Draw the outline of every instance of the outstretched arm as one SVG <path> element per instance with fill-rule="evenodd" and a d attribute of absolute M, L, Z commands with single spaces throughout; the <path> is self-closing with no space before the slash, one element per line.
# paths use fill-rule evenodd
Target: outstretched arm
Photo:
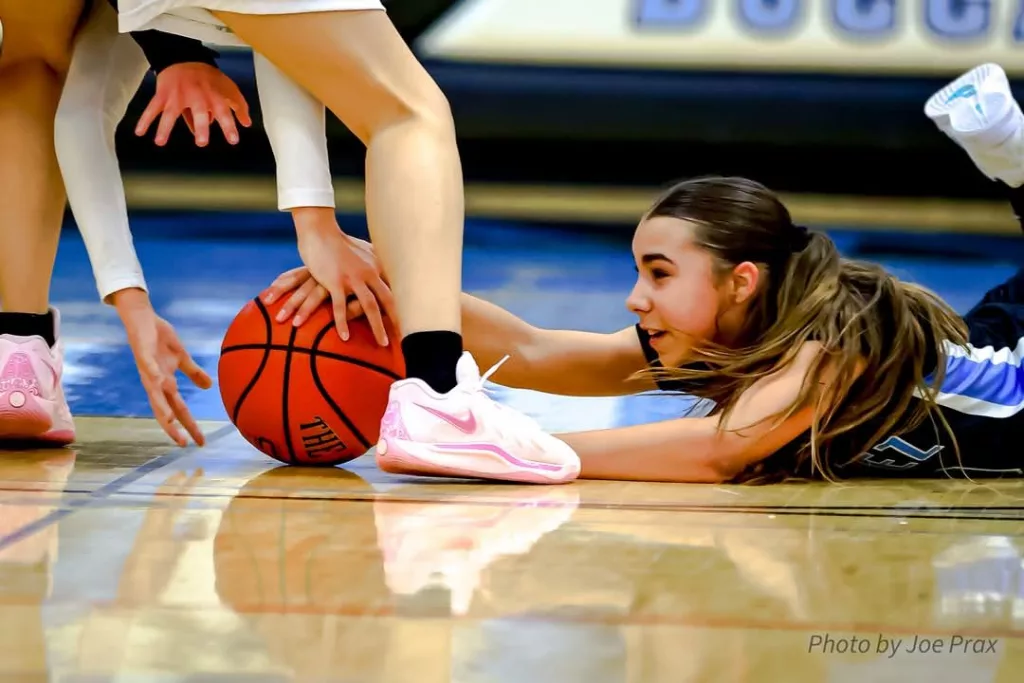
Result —
<path fill-rule="evenodd" d="M 483 368 L 492 365 L 508 354 L 509 358 L 492 377 L 492 381 L 509 387 L 527 389 L 553 394 L 575 396 L 610 396 L 634 394 L 653 389 L 653 383 L 630 378 L 647 364 L 636 328 L 630 327 L 611 333 L 597 333 L 569 330 L 555 330 L 536 327 L 496 305 L 464 293 L 461 299 L 463 337 L 465 345 Z"/>
<path fill-rule="evenodd" d="M 784 420 L 766 419 L 785 411 L 798 397 L 821 349 L 813 344 L 806 344 L 789 367 L 756 382 L 740 399 L 727 424 L 722 424 L 720 416 L 675 419 L 637 426 L 558 435 L 576 450 L 582 461 L 581 478 L 689 483 L 726 483 L 746 468 L 770 456 L 811 429 L 815 406 L 809 402 Z M 831 400 L 819 393 L 809 400 Z M 825 383 L 820 391 L 827 392 L 829 387 Z"/>
<path fill-rule="evenodd" d="M 505 356 L 510 356 L 490 379 L 496 383 L 511 387 L 569 396 L 614 396 L 640 393 L 656 388 L 651 380 L 631 378 L 648 364 L 637 328 L 631 327 L 610 333 L 544 329 L 534 326 L 497 305 L 464 293 L 461 297 L 462 338 L 465 347 L 483 368 L 491 367 Z M 316 306 L 324 302 L 325 292 L 317 294 L 308 269 L 301 267 L 282 273 L 263 294 L 262 298 L 266 304 L 285 299 L 279 311 L 279 323 L 291 319 L 297 310 L 304 321 Z M 349 320 L 362 315 L 362 308 L 354 301 L 348 304 Z"/>

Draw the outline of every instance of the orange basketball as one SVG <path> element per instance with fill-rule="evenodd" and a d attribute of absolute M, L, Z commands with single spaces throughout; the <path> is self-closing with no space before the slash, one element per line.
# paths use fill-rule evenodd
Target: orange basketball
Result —
<path fill-rule="evenodd" d="M 366 453 L 378 441 L 380 421 L 385 411 L 391 384 L 405 374 L 404 362 L 395 329 L 388 324 L 389 347 L 378 345 L 365 318 L 349 321 L 350 339 L 344 343 L 336 331 L 331 306 L 322 306 L 298 329 L 291 322 L 277 323 L 274 319 L 284 299 L 266 307 L 258 298 L 248 302 L 229 326 L 222 344 L 218 370 L 221 398 L 231 421 L 248 442 L 267 455 L 287 464 L 329 466 L 349 461 Z"/>

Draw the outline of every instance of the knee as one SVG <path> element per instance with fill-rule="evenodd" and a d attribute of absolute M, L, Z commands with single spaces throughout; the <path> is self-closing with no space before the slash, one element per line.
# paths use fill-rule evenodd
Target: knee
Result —
<path fill-rule="evenodd" d="M 431 80 L 418 89 L 414 94 L 396 99 L 396 106 L 392 109 L 393 115 L 384 118 L 371 134 L 400 124 L 405 125 L 411 124 L 429 130 L 436 135 L 455 137 L 455 129 L 453 113 L 448 99 L 436 84 Z"/>
<path fill-rule="evenodd" d="M 53 71 L 45 61 L 31 60 L 6 65 L 0 69 L 0 98 L 8 102 L 14 102 L 22 111 L 31 112 L 34 118 L 40 121 L 52 122 L 60 95 L 62 84 L 61 76 Z"/>
<path fill-rule="evenodd" d="M 4 81 L 4 94 L 10 94 L 62 86 L 62 75 L 50 66 L 46 60 L 40 59 L 26 59 L 22 60 L 9 62 L 0 67 L 0 76 Z"/>
<path fill-rule="evenodd" d="M 440 88 L 431 80 L 431 86 L 425 96 L 417 114 L 420 119 L 436 127 L 454 132 L 454 118 L 449 101 Z"/>

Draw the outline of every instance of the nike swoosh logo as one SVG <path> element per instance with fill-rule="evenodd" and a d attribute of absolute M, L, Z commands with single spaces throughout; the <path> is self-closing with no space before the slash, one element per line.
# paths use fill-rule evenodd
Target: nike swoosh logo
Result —
<path fill-rule="evenodd" d="M 477 428 L 477 422 L 474 415 L 470 412 L 466 418 L 461 418 L 435 409 L 431 407 L 416 403 L 417 406 L 444 421 L 463 432 L 467 434 L 472 434 L 476 432 Z"/>

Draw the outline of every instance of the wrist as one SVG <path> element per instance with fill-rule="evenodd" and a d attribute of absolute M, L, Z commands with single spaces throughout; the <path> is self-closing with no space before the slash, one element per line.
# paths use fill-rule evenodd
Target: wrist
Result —
<path fill-rule="evenodd" d="M 110 295 L 110 301 L 120 315 L 121 314 L 145 308 L 152 308 L 148 294 L 145 290 L 138 288 L 131 287 L 117 291 Z"/>
<path fill-rule="evenodd" d="M 328 234 L 341 232 L 334 209 L 327 207 L 298 207 L 291 210 L 297 236 Z"/>

